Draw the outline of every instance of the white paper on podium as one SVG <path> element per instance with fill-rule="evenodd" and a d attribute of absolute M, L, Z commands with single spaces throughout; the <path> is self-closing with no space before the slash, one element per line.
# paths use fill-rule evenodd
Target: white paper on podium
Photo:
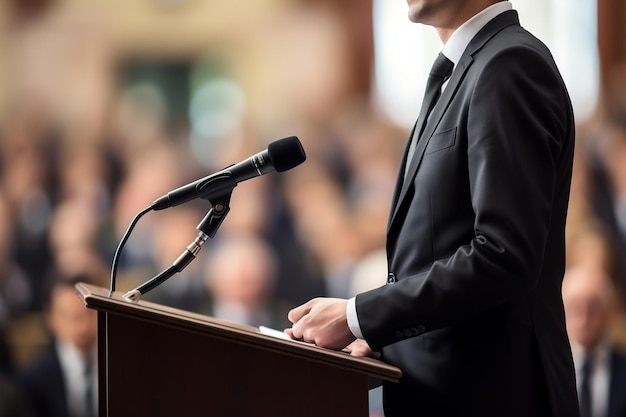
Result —
<path fill-rule="evenodd" d="M 296 340 L 291 338 L 288 334 L 283 331 L 281 331 L 264 326 L 259 326 L 259 329 L 260 333 L 282 339 L 289 340 Z"/>

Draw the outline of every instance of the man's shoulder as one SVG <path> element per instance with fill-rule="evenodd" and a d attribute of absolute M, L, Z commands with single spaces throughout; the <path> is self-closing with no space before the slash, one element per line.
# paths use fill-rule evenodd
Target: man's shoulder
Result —
<path fill-rule="evenodd" d="M 22 370 L 19 374 L 21 381 L 26 384 L 36 383 L 38 381 L 62 378 L 62 372 L 60 363 L 56 349 L 52 346 L 50 346 L 38 357 L 22 369 Z"/>

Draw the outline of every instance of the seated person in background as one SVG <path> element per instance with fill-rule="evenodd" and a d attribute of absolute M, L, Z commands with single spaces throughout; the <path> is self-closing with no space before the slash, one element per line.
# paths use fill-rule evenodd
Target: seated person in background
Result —
<path fill-rule="evenodd" d="M 602 268 L 587 264 L 580 266 L 572 266 L 566 270 L 562 289 L 566 318 L 567 331 L 571 342 L 576 373 L 578 394 L 582 417 L 615 417 L 626 416 L 626 355 L 618 349 L 611 339 L 609 333 L 618 309 L 618 297 L 612 281 Z"/>
<path fill-rule="evenodd" d="M 276 280 L 278 265 L 276 255 L 270 245 L 263 239 L 250 233 L 233 233 L 224 234 L 216 241 L 216 245 L 207 259 L 205 281 L 208 294 L 208 298 L 204 306 L 198 309 L 200 313 L 251 326 L 258 326 L 262 325 L 279 329 L 285 328 L 289 323 L 286 318 L 289 306 L 285 306 L 271 298 Z"/>
<path fill-rule="evenodd" d="M 79 282 L 95 283 L 95 279 L 85 276 L 77 276 L 70 279 L 57 278 L 53 283 L 47 295 L 48 299 L 45 308 L 45 318 L 53 338 L 51 345 L 30 367 L 22 372 L 20 377 L 26 398 L 31 408 L 34 417 L 85 417 L 97 415 L 96 403 L 97 399 L 96 351 L 97 341 L 97 311 L 87 309 L 78 297 L 74 285 Z"/>

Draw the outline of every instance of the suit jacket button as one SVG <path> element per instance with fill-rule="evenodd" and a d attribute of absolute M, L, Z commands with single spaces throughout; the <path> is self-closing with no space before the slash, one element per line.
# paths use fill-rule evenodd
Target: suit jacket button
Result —
<path fill-rule="evenodd" d="M 426 327 L 424 325 L 421 325 L 417 326 L 416 330 L 418 335 L 424 333 L 426 331 Z"/>
<path fill-rule="evenodd" d="M 407 337 L 411 337 L 413 335 L 413 331 L 412 333 L 411 329 L 407 329 L 405 330 L 404 331 L 404 335 Z"/>
<path fill-rule="evenodd" d="M 390 273 L 389 272 L 387 280 L 387 284 L 392 284 L 398 281 L 397 280 L 397 279 L 395 275 L 396 274 Z"/>
<path fill-rule="evenodd" d="M 404 337 L 404 333 L 401 331 L 397 331 L 395 334 L 396 338 L 399 339 L 403 339 Z"/>

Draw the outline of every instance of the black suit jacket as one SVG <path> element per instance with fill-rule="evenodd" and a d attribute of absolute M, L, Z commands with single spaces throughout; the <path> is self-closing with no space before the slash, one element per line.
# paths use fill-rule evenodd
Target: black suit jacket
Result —
<path fill-rule="evenodd" d="M 403 369 L 400 384 L 384 384 L 385 416 L 533 416 L 578 416 L 574 369 L 565 326 L 561 294 L 565 252 L 564 233 L 574 150 L 574 122 L 569 96 L 549 50 L 538 40 L 520 27 L 516 11 L 505 12 L 487 24 L 470 42 L 424 128 L 404 185 L 401 179 L 395 195 L 387 233 L 389 284 L 356 297 L 356 308 L 363 335 L 374 350 L 382 350 L 384 360 Z"/>
<path fill-rule="evenodd" d="M 609 388 L 609 400 L 607 417 L 626 417 L 626 354 L 618 349 L 613 349 L 611 353 L 611 370 Z"/>
<path fill-rule="evenodd" d="M 25 401 L 19 388 L 13 379 L 0 372 L 0 416 L 5 417 L 31 417 L 28 413 L 28 409 Z"/>
<path fill-rule="evenodd" d="M 69 417 L 69 412 L 67 402 L 67 396 L 65 390 L 65 382 L 57 351 L 54 344 L 53 344 L 38 361 L 22 373 L 20 378 L 24 394 L 32 412 L 33 417 Z"/>

